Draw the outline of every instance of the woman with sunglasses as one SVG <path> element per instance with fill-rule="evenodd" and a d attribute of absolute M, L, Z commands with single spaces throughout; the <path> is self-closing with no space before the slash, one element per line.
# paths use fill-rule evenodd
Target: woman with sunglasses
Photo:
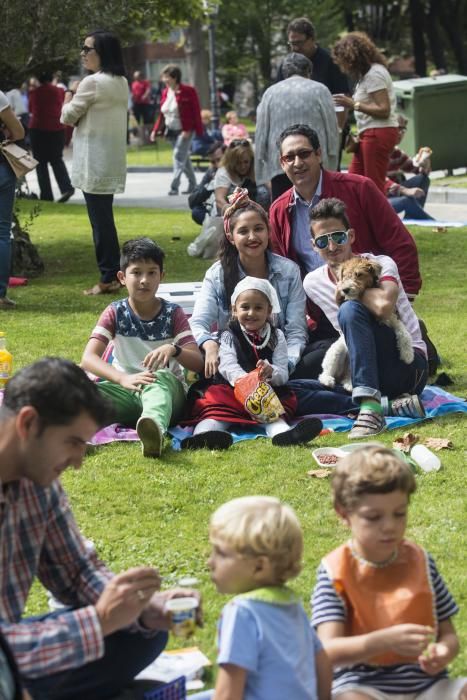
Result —
<path fill-rule="evenodd" d="M 83 190 L 92 229 L 97 262 L 100 272 L 100 281 L 85 291 L 86 296 L 118 292 L 121 286 L 117 279 L 120 255 L 118 237 L 113 215 L 113 194 L 124 191 L 126 176 L 126 143 L 128 98 L 129 90 L 126 78 L 120 42 L 116 36 L 104 29 L 89 34 L 85 39 L 81 51 L 82 64 L 89 74 L 79 84 L 75 93 L 70 90 L 66 91 L 61 121 L 66 124 L 75 126 L 73 144 L 72 185 Z"/>
<path fill-rule="evenodd" d="M 332 54 L 333 59 L 340 69 L 350 77 L 356 84 L 352 98 L 341 93 L 333 96 L 336 105 L 354 110 L 358 131 L 358 148 L 354 154 L 348 172 L 363 175 L 373 180 L 377 187 L 384 193 L 386 174 L 390 156 L 398 137 L 396 109 L 396 97 L 386 60 L 368 36 L 361 32 L 350 32 L 334 44 Z"/>
<path fill-rule="evenodd" d="M 269 224 L 267 214 L 261 206 L 250 200 L 247 190 L 238 188 L 234 193 L 236 205 L 230 208 L 230 214 L 224 221 L 225 234 L 221 243 L 219 260 L 207 270 L 200 293 L 196 300 L 190 323 L 194 337 L 205 354 L 205 376 L 210 379 L 218 369 L 219 345 L 217 341 L 218 334 L 226 329 L 229 321 L 231 296 L 237 283 L 246 276 L 267 279 L 276 290 L 281 310 L 274 322 L 285 334 L 288 349 L 289 371 L 292 372 L 298 362 L 307 341 L 307 329 L 305 319 L 305 296 L 298 266 L 293 262 L 271 252 L 269 248 Z"/>
<path fill-rule="evenodd" d="M 232 194 L 236 187 L 247 188 L 250 199 L 257 201 L 268 211 L 270 201 L 270 195 L 266 187 L 262 186 L 258 188 L 255 181 L 254 152 L 250 141 L 246 139 L 233 139 L 225 151 L 221 166 L 218 170 L 214 182 L 214 186 L 217 209 L 220 217 L 228 204 L 228 196 Z"/>

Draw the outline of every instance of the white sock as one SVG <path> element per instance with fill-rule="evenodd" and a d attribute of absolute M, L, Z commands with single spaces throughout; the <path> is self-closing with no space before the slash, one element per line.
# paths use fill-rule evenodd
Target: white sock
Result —
<path fill-rule="evenodd" d="M 228 429 L 229 423 L 224 421 L 220 421 L 213 419 L 204 419 L 197 424 L 194 429 L 193 434 L 194 435 L 210 431 L 227 431 Z"/>
<path fill-rule="evenodd" d="M 274 423 L 269 423 L 265 424 L 265 428 L 267 436 L 271 438 L 278 434 L 285 432 L 290 430 L 290 426 L 286 422 L 284 419 L 280 418 L 273 422 Z"/>

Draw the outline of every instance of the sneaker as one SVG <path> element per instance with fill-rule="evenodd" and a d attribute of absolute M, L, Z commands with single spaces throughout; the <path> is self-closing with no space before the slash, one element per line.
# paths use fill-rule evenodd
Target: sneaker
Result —
<path fill-rule="evenodd" d="M 426 414 L 424 407 L 418 395 L 405 395 L 407 396 L 402 396 L 387 402 L 387 414 L 385 410 L 385 415 L 413 418 L 424 418 Z"/>
<path fill-rule="evenodd" d="M 226 431 L 213 430 L 211 431 L 207 431 L 190 436 L 181 441 L 181 448 L 194 450 L 206 448 L 212 450 L 222 450 L 227 449 L 232 445 L 233 441 L 232 435 Z"/>
<path fill-rule="evenodd" d="M 356 419 L 353 427 L 348 436 L 348 439 L 357 439 L 371 437 L 379 434 L 386 429 L 386 424 L 384 416 L 378 412 L 367 409 L 361 409 Z"/>
<path fill-rule="evenodd" d="M 172 189 L 170 189 L 168 193 L 169 196 L 178 196 L 178 190 Z"/>
<path fill-rule="evenodd" d="M 162 452 L 163 436 L 162 430 L 155 420 L 149 417 L 140 417 L 136 425 L 136 430 L 139 438 L 142 444 L 142 452 L 144 457 L 160 457 Z"/>
<path fill-rule="evenodd" d="M 15 308 L 16 306 L 16 302 L 12 300 L 5 296 L 0 298 L 0 309 L 7 310 L 11 310 Z"/>
<path fill-rule="evenodd" d="M 289 430 L 275 435 L 272 439 L 272 445 L 283 447 L 294 445 L 304 444 L 310 441 L 318 435 L 321 431 L 323 426 L 321 420 L 317 418 L 306 418 Z"/>
<path fill-rule="evenodd" d="M 60 203 L 64 203 L 68 201 L 74 194 L 75 193 L 75 189 L 73 188 L 65 192 L 58 198 L 57 202 Z"/>

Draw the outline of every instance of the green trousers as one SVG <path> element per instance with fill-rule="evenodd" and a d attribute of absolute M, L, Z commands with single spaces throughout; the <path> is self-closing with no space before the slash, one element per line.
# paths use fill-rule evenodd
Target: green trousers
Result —
<path fill-rule="evenodd" d="M 149 417 L 156 421 L 164 434 L 169 426 L 177 422 L 182 414 L 185 402 L 185 392 L 182 384 L 168 369 L 162 369 L 155 373 L 156 380 L 153 384 L 144 386 L 141 392 L 133 392 L 115 383 L 105 380 L 97 384 L 99 391 L 109 399 L 114 407 L 116 422 L 133 428 L 140 416 Z"/>

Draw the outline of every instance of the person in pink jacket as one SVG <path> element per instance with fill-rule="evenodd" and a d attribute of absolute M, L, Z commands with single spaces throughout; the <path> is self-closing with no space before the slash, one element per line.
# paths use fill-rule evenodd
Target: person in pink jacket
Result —
<path fill-rule="evenodd" d="M 200 114 L 200 105 L 198 95 L 195 89 L 191 86 L 181 83 L 181 72 L 178 66 L 170 64 L 163 69 L 161 77 L 166 86 L 161 97 L 161 110 L 149 138 L 153 143 L 159 135 L 163 135 L 173 144 L 173 166 L 174 170 L 169 195 L 178 195 L 181 176 L 185 174 L 188 180 L 188 189 L 182 194 L 191 194 L 197 185 L 196 178 L 190 159 L 190 147 L 194 132 L 201 137 L 203 131 L 203 127 Z"/>

